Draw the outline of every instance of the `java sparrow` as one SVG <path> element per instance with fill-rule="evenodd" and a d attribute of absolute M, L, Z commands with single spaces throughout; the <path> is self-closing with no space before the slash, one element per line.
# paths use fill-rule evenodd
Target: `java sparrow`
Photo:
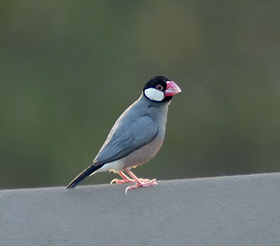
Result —
<path fill-rule="evenodd" d="M 122 180 L 114 179 L 111 183 L 123 184 L 124 183 L 135 183 L 137 184 L 127 187 L 126 191 L 141 187 L 148 187 L 157 184 L 155 179 L 151 180 L 147 179 L 138 178 L 129 170 L 148 161 L 158 152 L 163 142 L 165 133 L 165 128 L 167 117 L 168 106 L 173 96 L 181 91 L 179 87 L 172 81 L 163 76 L 155 76 L 147 82 L 143 89 L 140 98 L 124 111 L 115 123 L 102 147 L 90 166 L 82 172 L 68 184 L 67 189 L 73 188 L 81 181 L 88 176 L 99 172 L 112 171 L 117 173 L 123 178 Z M 123 173 L 125 171 L 130 177 Z"/>

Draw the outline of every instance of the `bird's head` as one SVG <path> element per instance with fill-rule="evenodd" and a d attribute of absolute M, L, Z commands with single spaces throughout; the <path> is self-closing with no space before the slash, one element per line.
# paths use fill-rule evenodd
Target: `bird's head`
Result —
<path fill-rule="evenodd" d="M 166 102 L 171 100 L 174 95 L 181 92 L 181 91 L 177 84 L 163 76 L 156 76 L 149 80 L 151 81 L 146 83 L 145 87 L 143 89 L 143 93 L 145 97 L 154 102 Z"/>

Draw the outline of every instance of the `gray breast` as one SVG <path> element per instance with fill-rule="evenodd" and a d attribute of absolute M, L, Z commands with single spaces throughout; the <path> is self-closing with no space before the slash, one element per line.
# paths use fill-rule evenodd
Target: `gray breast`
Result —
<path fill-rule="evenodd" d="M 130 167 L 129 168 L 137 166 L 147 162 L 152 158 L 153 158 L 160 148 L 163 142 L 163 139 L 158 137 L 156 137 L 152 142 L 135 151 L 126 157 L 122 159 L 122 161 L 124 168 Z"/>

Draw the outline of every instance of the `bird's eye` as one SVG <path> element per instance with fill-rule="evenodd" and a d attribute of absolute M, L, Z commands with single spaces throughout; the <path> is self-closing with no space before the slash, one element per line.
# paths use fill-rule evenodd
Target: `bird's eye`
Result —
<path fill-rule="evenodd" d="M 159 83 L 156 87 L 156 89 L 162 91 L 163 90 L 163 86 L 160 84 Z"/>

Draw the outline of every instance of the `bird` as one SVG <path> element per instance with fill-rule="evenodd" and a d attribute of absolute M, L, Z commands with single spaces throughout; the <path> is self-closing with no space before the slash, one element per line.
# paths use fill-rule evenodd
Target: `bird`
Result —
<path fill-rule="evenodd" d="M 149 180 L 149 179 L 138 178 L 129 170 L 147 162 L 152 159 L 162 146 L 164 138 L 167 119 L 168 107 L 174 95 L 182 91 L 177 84 L 164 76 L 155 76 L 146 83 L 138 100 L 137 100 L 122 113 L 113 126 L 100 150 L 90 166 L 83 171 L 68 184 L 67 189 L 72 189 L 85 178 L 99 172 L 112 171 L 119 174 L 122 178 L 121 180 L 117 179 L 113 179 L 111 183 L 121 184 L 128 183 L 136 183 L 127 187 L 125 192 L 141 187 L 149 187 L 157 184 L 156 179 Z"/>

